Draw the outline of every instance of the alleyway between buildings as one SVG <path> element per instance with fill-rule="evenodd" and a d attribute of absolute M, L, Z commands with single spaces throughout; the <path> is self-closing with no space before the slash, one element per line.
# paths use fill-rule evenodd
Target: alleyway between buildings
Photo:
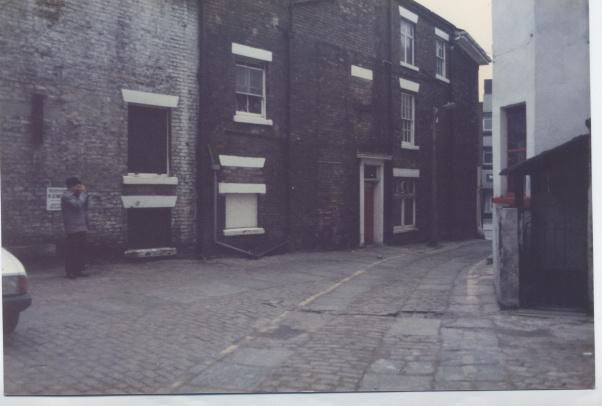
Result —
<path fill-rule="evenodd" d="M 24 312 L 15 333 L 5 338 L 5 390 L 7 394 L 48 395 L 111 394 L 387 391 L 541 389 L 592 388 L 594 367 L 592 319 L 584 314 L 557 310 L 499 310 L 494 295 L 492 266 L 487 264 L 491 244 L 487 241 L 443 243 L 436 249 L 420 245 L 401 247 L 381 247 L 326 253 L 296 253 L 253 260 L 226 258 L 204 261 L 185 259 L 94 264 L 88 269 L 92 277 L 74 280 L 64 279 L 60 267 L 29 272 L 33 306 Z"/>

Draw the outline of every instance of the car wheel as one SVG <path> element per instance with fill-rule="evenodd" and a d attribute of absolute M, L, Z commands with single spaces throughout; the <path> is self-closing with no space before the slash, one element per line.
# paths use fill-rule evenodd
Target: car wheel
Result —
<path fill-rule="evenodd" d="M 18 323 L 19 317 L 19 312 L 15 313 L 3 314 L 3 333 L 6 334 L 11 334 L 15 329 Z"/>

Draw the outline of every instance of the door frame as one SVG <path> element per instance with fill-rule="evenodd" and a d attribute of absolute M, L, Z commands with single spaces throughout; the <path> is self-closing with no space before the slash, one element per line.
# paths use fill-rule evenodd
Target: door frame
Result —
<path fill-rule="evenodd" d="M 377 166 L 377 175 L 378 181 L 374 182 L 374 201 L 374 243 L 380 245 L 384 243 L 384 188 L 385 160 L 390 159 L 386 157 L 360 157 L 359 174 L 359 246 L 365 246 L 365 232 L 364 228 L 365 224 L 364 213 L 364 169 L 366 165 Z"/>

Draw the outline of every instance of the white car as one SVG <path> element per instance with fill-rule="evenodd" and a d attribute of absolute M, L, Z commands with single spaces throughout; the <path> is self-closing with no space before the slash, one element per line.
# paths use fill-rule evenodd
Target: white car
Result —
<path fill-rule="evenodd" d="M 3 304 L 3 328 L 4 334 L 9 334 L 13 332 L 18 323 L 20 312 L 24 310 L 31 305 L 32 299 L 28 292 L 28 278 L 24 266 L 17 258 L 4 248 L 2 248 L 1 256 L 2 266 L 2 282 Z"/>

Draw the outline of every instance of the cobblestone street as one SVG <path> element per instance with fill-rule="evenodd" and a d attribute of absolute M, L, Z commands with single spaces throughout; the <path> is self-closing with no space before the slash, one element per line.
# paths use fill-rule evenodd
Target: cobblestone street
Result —
<path fill-rule="evenodd" d="M 437 250 L 421 245 L 401 247 L 383 247 L 324 253 L 296 253 L 253 260 L 226 258 L 205 261 L 180 259 L 143 262 L 100 263 L 89 266 L 90 278 L 65 280 L 60 267 L 29 272 L 33 306 L 24 312 L 15 333 L 4 338 L 5 386 L 6 394 L 47 395 L 197 393 L 396 391 L 592 388 L 594 381 L 594 337 L 592 317 L 567 311 L 533 310 L 500 311 L 494 295 L 492 266 L 485 262 L 490 253 L 489 241 L 443 243 Z"/>

